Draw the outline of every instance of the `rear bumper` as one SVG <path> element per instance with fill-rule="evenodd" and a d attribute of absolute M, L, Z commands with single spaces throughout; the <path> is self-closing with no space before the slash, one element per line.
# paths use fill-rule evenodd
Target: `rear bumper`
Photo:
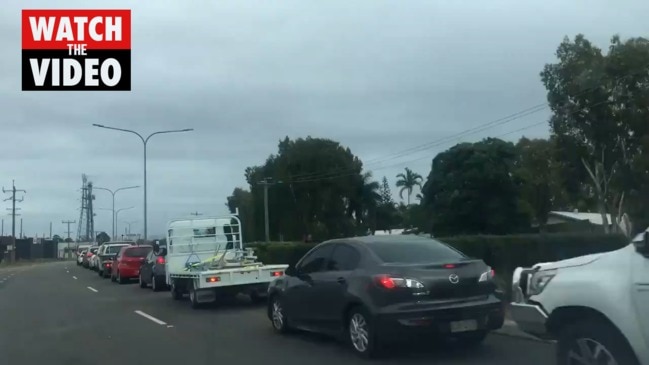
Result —
<path fill-rule="evenodd" d="M 386 312 L 378 313 L 375 318 L 377 333 L 380 338 L 389 341 L 399 340 L 416 336 L 452 336 L 457 334 L 450 330 L 452 322 L 468 320 L 475 320 L 477 325 L 476 330 L 483 330 L 488 331 L 502 328 L 504 321 L 504 309 L 503 302 L 494 296 L 483 299 L 435 305 L 435 307 L 418 310 L 413 310 Z"/>
<path fill-rule="evenodd" d="M 125 279 L 135 278 L 139 277 L 140 272 L 139 268 L 123 267 L 118 268 L 118 269 L 120 277 L 121 277 Z"/>

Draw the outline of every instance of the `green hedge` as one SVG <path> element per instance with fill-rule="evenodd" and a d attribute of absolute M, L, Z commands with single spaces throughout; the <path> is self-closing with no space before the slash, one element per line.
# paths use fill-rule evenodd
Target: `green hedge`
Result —
<path fill-rule="evenodd" d="M 622 235 L 590 233 L 550 233 L 546 234 L 532 234 L 497 236 L 487 235 L 450 237 L 437 239 L 451 245 L 469 256 L 482 259 L 489 265 L 495 269 L 500 282 L 504 289 L 509 293 L 509 284 L 514 269 L 519 266 L 528 266 L 541 262 L 550 262 L 590 254 L 615 250 L 626 246 L 630 240 Z M 270 243 L 250 243 L 245 246 L 255 248 L 256 254 L 264 264 L 296 264 L 299 259 L 316 244 L 297 243 L 293 242 L 286 243 L 272 242 Z"/>

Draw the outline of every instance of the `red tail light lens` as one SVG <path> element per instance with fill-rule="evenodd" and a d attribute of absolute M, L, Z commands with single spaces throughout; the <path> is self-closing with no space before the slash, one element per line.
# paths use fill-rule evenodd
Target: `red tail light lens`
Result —
<path fill-rule="evenodd" d="M 158 258 L 157 256 L 156 263 L 159 264 L 165 264 L 165 258 L 161 256 L 159 256 Z"/>
<path fill-rule="evenodd" d="M 281 271 L 274 271 L 276 272 L 272 272 L 271 275 L 271 276 L 276 277 L 282 276 L 283 274 L 283 272 Z"/>
<path fill-rule="evenodd" d="M 375 277 L 376 283 L 381 287 L 387 289 L 403 288 L 420 289 L 424 288 L 423 284 L 417 280 L 409 278 L 396 277 L 391 275 L 379 275 Z"/>
<path fill-rule="evenodd" d="M 444 268 L 451 269 L 456 267 L 456 265 L 454 264 L 446 264 L 445 263 Z"/>
<path fill-rule="evenodd" d="M 208 277 L 207 279 L 206 277 L 206 282 L 211 283 L 218 282 L 220 281 L 220 277 Z"/>

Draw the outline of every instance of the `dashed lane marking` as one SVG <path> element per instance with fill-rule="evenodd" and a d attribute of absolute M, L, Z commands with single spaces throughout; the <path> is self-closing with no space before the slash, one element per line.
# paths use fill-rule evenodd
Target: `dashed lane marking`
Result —
<path fill-rule="evenodd" d="M 73 278 L 73 279 L 77 280 L 77 277 L 76 276 L 72 276 Z"/>
<path fill-rule="evenodd" d="M 98 292 L 99 291 L 89 286 L 87 288 L 92 291 L 94 292 Z"/>
<path fill-rule="evenodd" d="M 134 312 L 139 315 L 156 323 L 160 325 L 167 325 L 167 323 L 152 316 L 146 313 L 139 310 L 135 310 Z"/>

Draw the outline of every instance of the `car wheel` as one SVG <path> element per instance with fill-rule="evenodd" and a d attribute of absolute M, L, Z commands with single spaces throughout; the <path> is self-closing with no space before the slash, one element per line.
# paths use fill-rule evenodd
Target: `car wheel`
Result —
<path fill-rule="evenodd" d="M 280 296 L 275 295 L 268 302 L 268 311 L 272 324 L 274 330 L 278 333 L 283 334 L 287 333 L 291 331 L 291 329 L 288 323 L 288 318 L 286 315 Z"/>
<path fill-rule="evenodd" d="M 562 365 L 585 364 L 606 364 L 629 365 L 638 365 L 639 363 L 633 351 L 624 336 L 615 328 L 602 320 L 584 320 L 577 323 L 566 327 L 560 333 L 557 349 L 557 364 Z"/>
<path fill-rule="evenodd" d="M 170 289 L 171 295 L 173 300 L 181 300 L 183 296 L 182 292 L 180 292 L 175 282 L 172 279 L 171 283 L 171 287 Z"/>
<path fill-rule="evenodd" d="M 162 285 L 159 284 L 159 279 L 154 275 L 152 275 L 151 280 L 152 291 L 157 292 L 161 290 Z"/>
<path fill-rule="evenodd" d="M 118 270 L 117 275 L 117 282 L 120 284 L 125 284 L 126 282 L 126 280 L 122 277 L 120 272 Z"/>
<path fill-rule="evenodd" d="M 139 283 L 140 288 L 147 288 L 147 285 L 145 281 L 143 280 L 141 272 L 138 277 Z"/>
<path fill-rule="evenodd" d="M 357 306 L 359 307 L 352 308 L 347 318 L 347 338 L 351 348 L 354 352 L 362 357 L 369 358 L 373 358 L 379 355 L 378 347 L 376 345 L 376 336 L 372 324 L 372 320 L 367 311 L 363 307 Z"/>
<path fill-rule="evenodd" d="M 104 277 L 104 272 L 99 270 L 98 269 L 98 274 L 100 277 Z"/>
<path fill-rule="evenodd" d="M 193 281 L 189 287 L 189 297 L 191 305 L 192 308 L 197 309 L 202 307 L 202 303 L 199 302 L 197 297 L 198 297 L 196 290 L 194 287 Z"/>

